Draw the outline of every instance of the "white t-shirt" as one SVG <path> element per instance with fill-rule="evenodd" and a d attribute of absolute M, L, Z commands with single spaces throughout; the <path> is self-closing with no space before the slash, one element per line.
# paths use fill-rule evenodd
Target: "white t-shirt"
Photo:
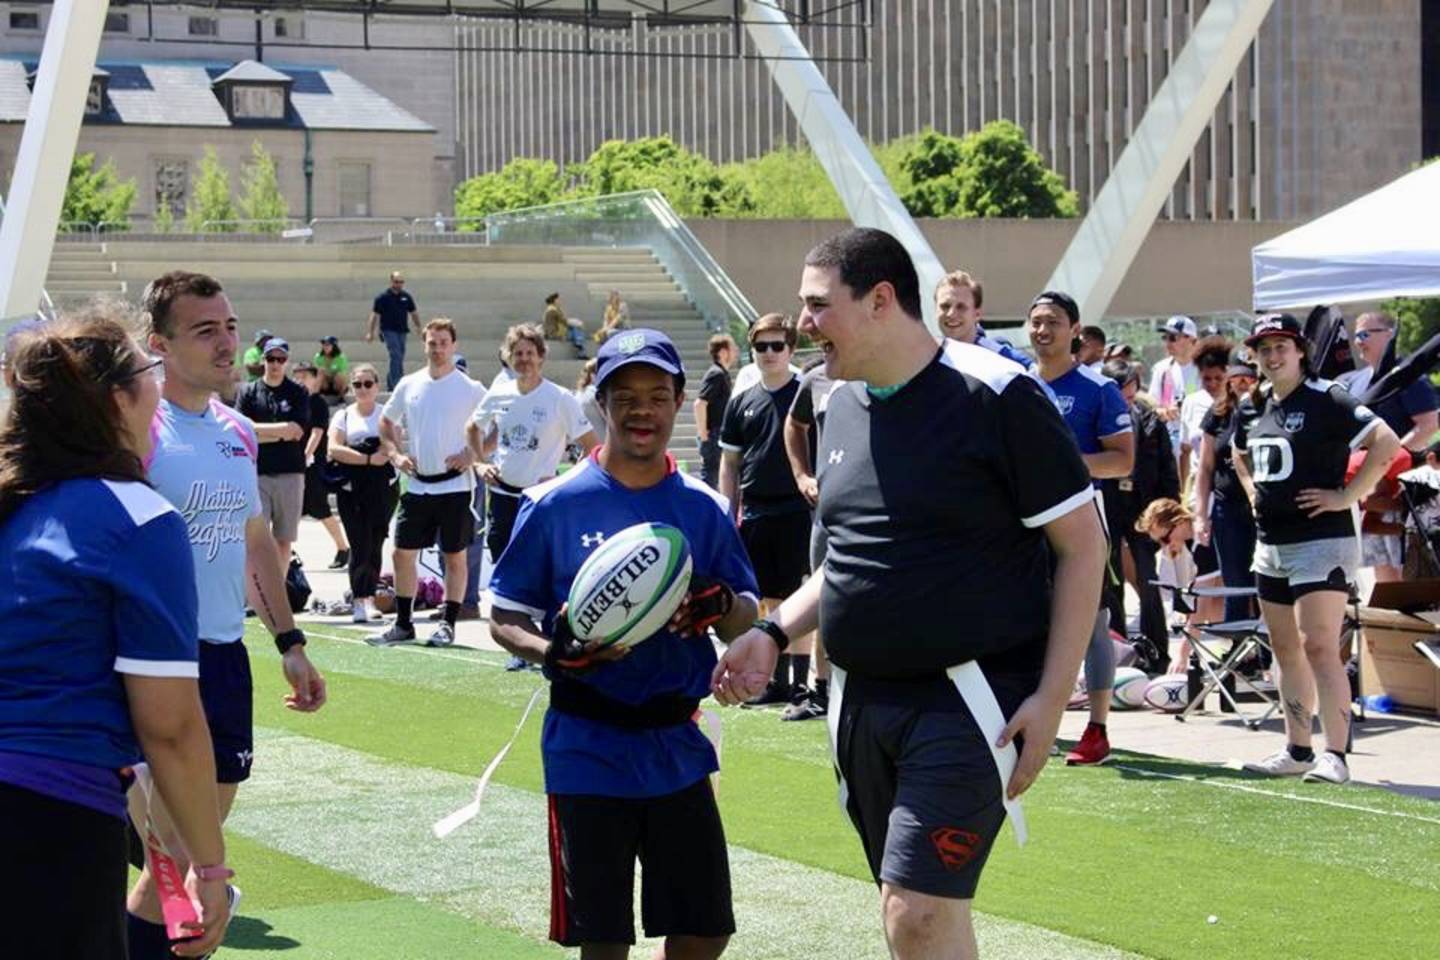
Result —
<path fill-rule="evenodd" d="M 457 369 L 437 380 L 431 378 L 427 368 L 404 377 L 398 382 L 382 412 L 385 418 L 405 428 L 409 455 L 415 463 L 417 473 L 430 475 L 448 472 L 444 459 L 462 451 L 466 444 L 466 427 L 471 417 L 487 396 L 486 388 Z M 429 483 L 410 477 L 407 492 L 430 495 L 472 491 L 475 482 L 473 470 L 465 470 L 461 476 L 439 482 Z"/>
<path fill-rule="evenodd" d="M 1182 366 L 1177 364 L 1172 357 L 1167 357 L 1155 364 L 1150 384 L 1149 394 L 1156 404 L 1163 407 L 1174 406 L 1181 407 L 1185 398 L 1199 390 L 1199 371 L 1193 362 Z M 1166 423 L 1171 441 L 1172 451 L 1178 462 L 1181 452 L 1181 421 L 1177 418 Z"/>
<path fill-rule="evenodd" d="M 528 393 L 521 393 L 515 380 L 496 386 L 475 412 L 473 419 L 484 435 L 494 426 L 497 433 L 497 446 L 493 461 L 500 467 L 502 480 L 510 486 L 525 488 L 553 476 L 567 445 L 593 429 L 575 396 L 551 381 L 543 380 Z"/>
<path fill-rule="evenodd" d="M 344 445 L 352 448 L 366 439 L 380 437 L 379 426 L 382 413 L 381 407 L 377 404 L 368 417 L 360 414 L 354 403 L 337 410 L 332 417 L 329 429 L 333 431 L 339 428 L 345 441 Z"/>
<path fill-rule="evenodd" d="M 1206 414 L 1213 407 L 1214 399 L 1208 392 L 1201 390 L 1186 397 L 1182 403 L 1179 420 L 1180 426 L 1180 443 L 1190 447 L 1189 462 L 1189 477 L 1192 478 L 1190 489 L 1185 495 L 1187 505 L 1193 509 L 1195 505 L 1193 480 L 1198 474 L 1203 433 L 1201 426 Z"/>

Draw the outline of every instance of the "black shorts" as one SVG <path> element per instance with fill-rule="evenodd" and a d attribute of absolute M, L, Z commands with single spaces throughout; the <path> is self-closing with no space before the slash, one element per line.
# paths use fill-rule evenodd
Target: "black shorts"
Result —
<path fill-rule="evenodd" d="M 1294 583 L 1285 578 L 1256 573 L 1257 594 L 1260 600 L 1270 603 L 1287 606 L 1293 606 L 1297 599 L 1311 593 L 1323 591 L 1337 591 L 1348 595 L 1351 590 L 1349 578 L 1344 569 L 1338 566 L 1333 568 L 1327 578 L 1323 580 Z"/>
<path fill-rule="evenodd" d="M 683 936 L 714 938 L 729 936 L 735 931 L 727 848 L 720 817 L 708 777 L 684 789 L 664 796 L 639 799 L 557 794 L 549 795 L 549 842 L 552 893 L 550 939 L 570 948 L 586 943 L 634 943 L 634 876 L 637 857 L 642 867 L 642 921 L 646 937 Z"/>
<path fill-rule="evenodd" d="M 242 640 L 231 643 L 213 643 L 201 641 L 199 645 L 199 690 L 213 745 L 218 783 L 239 783 L 249 778 L 253 754 L 253 684 L 248 653 Z"/>
<path fill-rule="evenodd" d="M 488 495 L 486 546 L 493 562 L 498 562 L 510 540 L 520 504 L 520 497 L 497 492 L 492 489 Z"/>
<path fill-rule="evenodd" d="M 435 545 L 438 539 L 441 552 L 451 554 L 464 551 L 474 539 L 474 516 L 471 509 L 472 494 L 469 490 L 445 494 L 429 494 L 405 493 L 400 499 L 396 522 L 395 547 L 404 550 L 421 550 Z"/>
<path fill-rule="evenodd" d="M 810 571 L 809 551 L 812 522 L 808 510 L 744 518 L 740 526 L 740 535 L 754 570 L 762 598 L 784 599 L 798 589 Z"/>
<path fill-rule="evenodd" d="M 0 847 L 5 853 L 5 869 L 12 879 L 0 904 L 0 923 L 4 930 L 4 956 L 41 960 L 71 960 L 77 958 L 116 960 L 126 959 L 126 823 L 123 818 L 0 782 Z"/>
<path fill-rule="evenodd" d="M 861 840 L 874 879 L 924 894 L 955 899 L 972 899 L 993 843 L 1005 819 L 1002 785 L 987 741 L 954 686 L 943 675 L 933 680 L 908 682 L 872 681 L 847 675 L 840 709 L 838 757 L 848 812 Z M 1038 674 L 1007 675 L 991 672 L 986 674 L 1003 714 L 1008 717 L 1038 685 Z"/>
<path fill-rule="evenodd" d="M 305 471 L 304 490 L 302 504 L 302 515 L 320 520 L 329 519 L 332 515 L 330 503 L 329 490 L 324 479 L 321 465 L 317 463 L 312 465 Z"/>

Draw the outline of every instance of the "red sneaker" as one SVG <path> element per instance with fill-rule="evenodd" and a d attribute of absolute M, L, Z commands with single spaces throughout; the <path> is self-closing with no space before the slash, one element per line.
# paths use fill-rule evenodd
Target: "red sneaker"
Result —
<path fill-rule="evenodd" d="M 1076 748 L 1068 752 L 1065 759 L 1067 765 L 1098 765 L 1110 761 L 1110 746 L 1105 732 L 1098 726 L 1091 724 L 1086 727 L 1081 739 Z"/>

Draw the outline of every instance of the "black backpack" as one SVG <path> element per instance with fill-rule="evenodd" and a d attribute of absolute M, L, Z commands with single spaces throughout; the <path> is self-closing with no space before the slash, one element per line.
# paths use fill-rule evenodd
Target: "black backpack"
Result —
<path fill-rule="evenodd" d="M 303 569 L 303 564 L 298 556 L 292 555 L 286 577 L 285 585 L 289 604 L 292 613 L 299 613 L 306 610 L 313 590 Z"/>

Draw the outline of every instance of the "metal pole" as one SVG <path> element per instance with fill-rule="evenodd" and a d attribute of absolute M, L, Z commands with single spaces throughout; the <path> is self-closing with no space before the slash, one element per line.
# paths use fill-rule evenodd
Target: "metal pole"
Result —
<path fill-rule="evenodd" d="M 38 307 L 53 248 L 69 172 L 76 147 L 108 7 L 108 0 L 56 0 L 53 6 L 11 184 L 10 205 L 0 229 L 0 323 L 7 324 L 35 312 Z"/>
<path fill-rule="evenodd" d="M 767 3 L 747 0 L 745 23 L 751 39 L 763 57 L 788 106 L 856 225 L 877 228 L 893 234 L 909 251 L 919 275 L 925 323 L 939 337 L 932 292 L 946 272 L 928 242 L 908 212 L 782 11 Z"/>

